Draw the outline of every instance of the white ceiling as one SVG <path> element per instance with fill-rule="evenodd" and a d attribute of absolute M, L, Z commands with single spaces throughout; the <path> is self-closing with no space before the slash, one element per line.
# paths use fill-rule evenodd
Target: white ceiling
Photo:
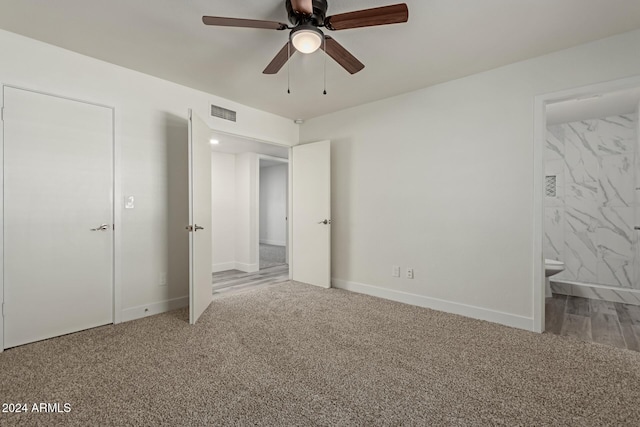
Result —
<path fill-rule="evenodd" d="M 640 100 L 640 88 L 626 90 L 599 94 L 592 96 L 558 102 L 547 105 L 546 111 L 547 117 L 547 124 L 551 125 L 563 123 L 607 117 L 638 112 Z"/>
<path fill-rule="evenodd" d="M 366 65 L 364 71 L 352 76 L 331 60 L 327 61 L 328 96 L 322 95 L 324 54 L 295 55 L 291 63 L 291 95 L 286 95 L 287 77 L 286 67 L 275 76 L 262 75 L 262 70 L 286 43 L 287 32 L 252 29 L 213 27 L 202 25 L 201 16 L 208 15 L 287 21 L 283 0 L 111 0 L 107 1 L 89 0 L 0 0 L 0 28 L 21 34 L 110 62 L 215 94 L 257 108 L 287 117 L 305 119 L 461 77 L 608 36 L 640 28 L 640 0 L 408 0 L 410 15 L 408 24 L 339 31 L 330 34 Z M 399 0 L 329 0 L 329 15 L 395 3 Z"/>

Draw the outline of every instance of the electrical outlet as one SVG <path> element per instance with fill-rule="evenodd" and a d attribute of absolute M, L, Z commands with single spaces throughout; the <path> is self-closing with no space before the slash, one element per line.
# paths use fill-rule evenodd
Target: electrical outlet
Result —
<path fill-rule="evenodd" d="M 167 273 L 165 272 L 161 272 L 160 275 L 159 285 L 162 286 L 166 286 L 168 285 L 167 278 Z"/>
<path fill-rule="evenodd" d="M 393 265 L 392 268 L 392 277 L 400 277 L 400 268 L 399 266 Z"/>
<path fill-rule="evenodd" d="M 406 278 L 409 279 L 413 279 L 414 277 L 414 270 L 412 268 L 408 268 L 406 271 Z"/>

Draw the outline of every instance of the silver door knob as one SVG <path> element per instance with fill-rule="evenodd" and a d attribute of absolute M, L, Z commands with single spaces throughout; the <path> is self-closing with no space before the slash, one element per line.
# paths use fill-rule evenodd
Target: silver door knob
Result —
<path fill-rule="evenodd" d="M 109 229 L 111 227 L 107 224 L 101 224 L 100 226 L 96 228 L 92 228 L 91 231 L 105 231 Z"/>
<path fill-rule="evenodd" d="M 331 220 L 324 219 L 323 221 L 318 222 L 318 224 L 325 224 L 323 225 L 331 224 Z"/>

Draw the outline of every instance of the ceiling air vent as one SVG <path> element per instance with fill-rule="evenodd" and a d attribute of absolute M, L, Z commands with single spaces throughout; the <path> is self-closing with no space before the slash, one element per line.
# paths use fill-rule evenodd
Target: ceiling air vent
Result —
<path fill-rule="evenodd" d="M 211 105 L 211 116 L 214 117 L 220 118 L 226 120 L 236 122 L 236 112 L 219 106 L 213 105 Z"/>

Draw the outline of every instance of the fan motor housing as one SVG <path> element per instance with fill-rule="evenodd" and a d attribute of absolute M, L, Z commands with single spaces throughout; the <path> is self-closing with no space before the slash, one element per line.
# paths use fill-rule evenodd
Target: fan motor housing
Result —
<path fill-rule="evenodd" d="M 289 20 L 293 25 L 310 24 L 317 26 L 323 25 L 325 19 L 328 6 L 327 0 L 312 0 L 313 10 L 313 15 L 306 15 L 295 11 L 292 6 L 291 0 L 286 0 L 286 8 Z"/>

